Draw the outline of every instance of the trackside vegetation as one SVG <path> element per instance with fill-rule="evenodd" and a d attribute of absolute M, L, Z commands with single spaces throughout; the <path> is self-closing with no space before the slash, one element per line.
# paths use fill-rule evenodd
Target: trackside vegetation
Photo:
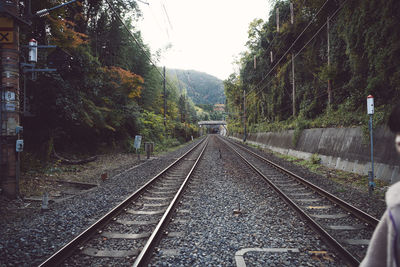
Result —
<path fill-rule="evenodd" d="M 141 13 L 135 0 L 90 0 L 78 2 L 53 11 L 45 17 L 32 19 L 33 25 L 21 27 L 21 44 L 27 44 L 32 37 L 41 45 L 57 45 L 62 55 L 67 55 L 67 60 L 53 61 L 50 66 L 48 59 L 55 49 L 39 49 L 38 67 L 57 67 L 57 72 L 49 73 L 40 73 L 34 81 L 28 75 L 25 81 L 27 88 L 27 112 L 23 117 L 24 134 L 26 155 L 47 161 L 55 148 L 57 152 L 65 152 L 81 154 L 92 154 L 111 149 L 134 151 L 133 146 L 135 135 L 142 135 L 142 142 L 151 141 L 156 143 L 156 149 L 161 149 L 180 144 L 197 136 L 198 130 L 196 124 L 198 120 L 194 105 L 186 96 L 185 87 L 179 89 L 177 79 L 172 76 L 167 76 L 166 95 L 163 91 L 163 70 L 155 65 L 157 60 L 143 40 L 140 31 L 134 30 Z M 32 12 L 51 7 L 65 1 L 44 0 L 32 2 Z M 123 26 L 119 18 L 132 30 L 133 38 Z M 166 119 L 164 128 L 164 95 L 166 99 Z M 24 49 L 21 54 L 27 53 Z"/>
<path fill-rule="evenodd" d="M 246 114 L 249 132 L 276 131 L 294 129 L 300 131 L 306 128 L 363 126 L 367 130 L 368 120 L 366 101 L 368 95 L 373 95 L 375 100 L 374 126 L 384 124 L 394 104 L 400 102 L 400 66 L 398 62 L 400 55 L 400 2 L 395 0 L 382 1 L 376 0 L 363 1 L 355 0 L 320 0 L 310 1 L 294 0 L 288 1 L 275 1 L 267 20 L 255 19 L 250 25 L 248 33 L 247 49 L 237 61 L 240 71 L 231 75 L 224 81 L 224 85 L 229 115 L 230 132 L 243 132 L 243 95 L 246 90 Z M 291 21 L 291 2 L 293 6 L 293 25 Z M 276 14 L 279 13 L 279 30 L 278 32 Z M 295 95 L 293 93 L 293 72 L 294 68 Z M 293 94 L 295 101 L 293 114 Z"/>

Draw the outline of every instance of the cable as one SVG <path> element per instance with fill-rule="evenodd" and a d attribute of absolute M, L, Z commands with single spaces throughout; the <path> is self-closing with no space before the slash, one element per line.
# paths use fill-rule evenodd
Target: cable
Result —
<path fill-rule="evenodd" d="M 168 13 L 164 4 L 162 4 L 162 6 L 166 16 L 171 29 L 172 31 L 173 29 Z"/>
<path fill-rule="evenodd" d="M 268 76 L 277 66 L 281 61 L 287 54 L 292 48 L 303 34 L 313 22 L 315 18 L 316 18 L 323 8 L 328 2 L 330 0 L 326 0 L 322 6 L 320 8 L 315 15 L 310 21 L 308 24 L 299 35 L 288 49 L 278 61 L 273 67 L 261 81 L 252 89 L 247 93 L 249 93 L 252 91 L 257 89 L 257 88 Z"/>
<path fill-rule="evenodd" d="M 168 81 L 161 72 L 152 60 L 143 47 L 136 38 L 123 21 L 112 5 L 109 0 L 105 0 L 109 6 L 120 22 L 126 30 L 130 35 L 139 48 L 140 48 L 145 56 L 151 64 L 152 65 L 156 68 L 157 72 L 159 73 L 162 78 L 165 78 L 166 82 L 170 89 L 174 89 L 173 88 Z"/>
<path fill-rule="evenodd" d="M 306 104 L 308 104 L 312 101 L 316 99 L 318 99 L 328 94 L 327 91 L 322 91 L 324 92 L 321 92 L 312 98 L 308 99 L 305 100 Z M 287 106 L 287 107 L 282 108 L 276 111 L 277 112 L 282 112 L 293 108 L 291 106 Z M 343 87 L 339 87 L 332 89 L 332 92 L 341 89 L 345 88 L 347 86 L 341 86 Z"/>
<path fill-rule="evenodd" d="M 298 52 L 294 55 L 293 59 L 295 59 L 304 49 L 319 33 L 326 25 L 327 23 L 326 21 L 317 31 Z M 266 88 L 272 81 L 272 78 L 268 83 L 260 88 L 254 88 L 254 89 L 249 91 L 246 95 L 253 91 L 257 89 L 261 89 L 253 96 L 256 96 Z M 331 18 L 333 18 L 344 5 L 347 1 L 348 0 L 345 0 L 335 11 L 330 17 Z M 293 60 L 291 59 L 287 62 L 289 63 Z M 275 68 L 276 64 L 274 67 Z M 271 72 L 273 69 L 270 71 Z"/>

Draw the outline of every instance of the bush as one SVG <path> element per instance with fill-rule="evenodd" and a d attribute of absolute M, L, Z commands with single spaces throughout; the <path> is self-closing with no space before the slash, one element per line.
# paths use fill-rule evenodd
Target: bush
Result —
<path fill-rule="evenodd" d="M 319 154 L 313 154 L 310 158 L 310 162 L 313 164 L 320 164 L 321 160 L 321 158 L 317 155 Z"/>

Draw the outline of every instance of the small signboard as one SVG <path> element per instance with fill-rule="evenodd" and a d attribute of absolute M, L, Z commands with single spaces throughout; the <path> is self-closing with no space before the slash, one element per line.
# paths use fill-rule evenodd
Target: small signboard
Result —
<path fill-rule="evenodd" d="M 5 103 L 5 110 L 8 111 L 16 111 L 16 104 L 14 103 Z"/>
<path fill-rule="evenodd" d="M 14 101 L 15 99 L 15 93 L 10 91 L 6 91 L 5 93 L 5 97 L 4 97 L 6 101 Z"/>
<path fill-rule="evenodd" d="M 142 137 L 143 136 L 137 135 L 135 137 L 134 143 L 134 147 L 135 149 L 139 149 L 141 145 L 141 141 Z"/>
<path fill-rule="evenodd" d="M 367 114 L 369 115 L 373 115 L 374 113 L 374 99 L 372 95 L 369 95 L 367 98 Z"/>
<path fill-rule="evenodd" d="M 14 22 L 13 24 L 13 19 L 5 17 L 0 17 L 0 29 L 1 27 L 0 36 L 0 43 L 13 43 L 14 39 L 13 32 Z"/>
<path fill-rule="evenodd" d="M 13 43 L 13 31 L 0 31 L 0 43 Z"/>

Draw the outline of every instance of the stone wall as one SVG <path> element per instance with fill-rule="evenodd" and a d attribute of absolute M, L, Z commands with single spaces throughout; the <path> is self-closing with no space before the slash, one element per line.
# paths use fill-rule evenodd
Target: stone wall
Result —
<path fill-rule="evenodd" d="M 318 154 L 321 159 L 321 163 L 331 168 L 367 175 L 369 170 L 371 170 L 370 147 L 369 140 L 363 139 L 362 129 L 359 127 L 352 128 L 329 128 L 307 129 L 302 131 L 296 145 L 293 145 L 294 130 L 279 132 L 255 133 L 248 134 L 247 141 L 252 144 L 267 148 L 280 153 L 307 159 L 313 154 Z M 393 183 L 400 180 L 400 157 L 396 152 L 394 146 L 394 134 L 383 127 L 374 130 L 374 164 L 375 178 L 384 180 L 388 182 Z M 242 134 L 233 134 L 234 138 L 243 139 Z"/>

